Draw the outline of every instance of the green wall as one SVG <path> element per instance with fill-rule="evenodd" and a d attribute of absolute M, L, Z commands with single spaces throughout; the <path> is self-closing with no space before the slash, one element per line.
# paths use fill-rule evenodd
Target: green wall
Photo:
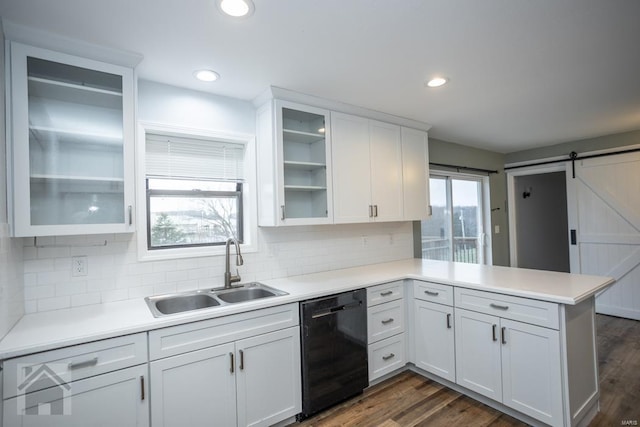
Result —
<path fill-rule="evenodd" d="M 429 162 L 464 166 L 492 170 L 499 170 L 498 174 L 489 175 L 490 187 L 491 222 L 492 244 L 492 256 L 494 265 L 509 265 L 508 229 L 506 207 L 506 181 L 503 170 L 505 159 L 504 154 L 497 153 L 440 140 L 429 138 Z M 416 257 L 421 257 L 420 244 L 420 222 L 414 222 L 414 253 Z M 495 226 L 499 226 L 500 234 L 494 234 Z"/>
<path fill-rule="evenodd" d="M 505 155 L 505 163 L 508 164 L 542 159 L 560 156 L 568 156 L 570 152 L 574 151 L 579 154 L 591 151 L 621 147 L 632 145 L 640 144 L 640 130 L 609 135 L 586 139 L 568 142 L 560 144 L 539 148 L 509 153 Z"/>

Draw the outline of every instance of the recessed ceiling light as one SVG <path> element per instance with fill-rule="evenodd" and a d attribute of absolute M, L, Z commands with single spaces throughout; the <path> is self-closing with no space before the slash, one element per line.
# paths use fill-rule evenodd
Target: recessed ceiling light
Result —
<path fill-rule="evenodd" d="M 194 72 L 194 75 L 198 80 L 206 82 L 212 82 L 217 80 L 220 78 L 219 74 L 211 70 L 205 69 L 201 69 L 203 70 L 198 70 Z"/>
<path fill-rule="evenodd" d="M 426 82 L 426 86 L 432 88 L 438 87 L 442 86 L 448 82 L 448 79 L 443 77 L 436 77 L 431 79 Z"/>
<path fill-rule="evenodd" d="M 216 0 L 219 9 L 224 13 L 230 16 L 238 18 L 248 16 L 252 14 L 255 8 L 252 0 Z"/>

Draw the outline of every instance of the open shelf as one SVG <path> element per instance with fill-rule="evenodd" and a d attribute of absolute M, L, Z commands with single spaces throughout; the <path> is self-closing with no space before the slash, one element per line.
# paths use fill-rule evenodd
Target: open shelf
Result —
<path fill-rule="evenodd" d="M 49 143 L 57 142 L 81 144 L 90 144 L 108 146 L 119 148 L 123 146 L 123 135 L 92 132 L 88 131 L 71 129 L 60 128 L 41 126 L 30 126 L 29 130 L 33 137 L 43 146 Z"/>
<path fill-rule="evenodd" d="M 291 161 L 284 161 L 285 168 L 290 169 L 297 170 L 310 171 L 318 169 L 326 168 L 326 164 L 324 163 L 311 162 Z"/>
<path fill-rule="evenodd" d="M 325 135 L 321 133 L 314 133 L 295 130 L 289 129 L 283 129 L 283 135 L 284 139 L 293 142 L 311 144 L 325 139 Z"/>
<path fill-rule="evenodd" d="M 90 182 L 95 182 L 120 183 L 124 182 L 124 179 L 120 177 L 106 177 L 84 176 L 56 175 L 46 174 L 31 174 L 30 177 L 32 182 L 57 181 L 67 181 Z"/>
<path fill-rule="evenodd" d="M 293 185 L 285 185 L 284 188 L 285 190 L 296 191 L 321 191 L 326 190 L 326 187 L 322 186 L 315 186 Z"/>
<path fill-rule="evenodd" d="M 90 105 L 108 108 L 117 109 L 122 107 L 122 92 L 118 91 L 93 87 L 79 84 L 60 81 L 40 77 L 28 76 L 29 95 L 42 98 L 48 98 L 78 104 Z"/>

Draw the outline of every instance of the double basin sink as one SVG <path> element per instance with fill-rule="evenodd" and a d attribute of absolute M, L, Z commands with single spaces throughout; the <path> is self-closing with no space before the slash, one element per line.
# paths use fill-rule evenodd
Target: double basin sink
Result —
<path fill-rule="evenodd" d="M 145 300 L 154 317 L 159 317 L 191 311 L 224 306 L 265 298 L 286 295 L 287 293 L 274 288 L 269 287 L 259 282 L 253 282 L 227 288 L 222 288 L 187 292 L 165 295 L 146 297 Z"/>

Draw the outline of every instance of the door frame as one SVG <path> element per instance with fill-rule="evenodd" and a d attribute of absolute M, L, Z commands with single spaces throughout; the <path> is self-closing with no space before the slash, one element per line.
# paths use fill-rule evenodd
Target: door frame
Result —
<path fill-rule="evenodd" d="M 509 243 L 510 267 L 518 267 L 517 252 L 517 223 L 515 201 L 517 196 L 516 191 L 515 178 L 523 176 L 534 175 L 557 172 L 565 172 L 565 176 L 570 168 L 570 162 L 559 162 L 559 163 L 543 165 L 534 165 L 506 171 L 507 185 L 507 205 L 509 232 Z M 569 203 L 567 203 L 568 210 L 568 216 L 567 220 L 570 227 L 571 225 L 572 212 L 570 210 Z M 567 192 L 567 199 L 570 197 L 569 192 Z M 571 270 L 573 273 L 573 266 L 571 263 Z M 507 167 L 516 165 L 505 165 Z M 570 252 L 570 260 L 572 259 Z"/>

